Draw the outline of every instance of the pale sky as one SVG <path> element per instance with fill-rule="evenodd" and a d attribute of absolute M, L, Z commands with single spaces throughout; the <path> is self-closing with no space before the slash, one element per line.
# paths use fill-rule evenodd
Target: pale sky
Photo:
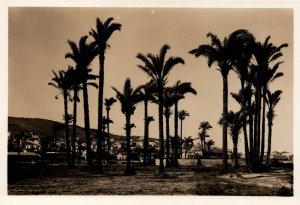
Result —
<path fill-rule="evenodd" d="M 135 56 L 139 53 L 158 53 L 163 44 L 168 44 L 172 47 L 166 55 L 181 56 L 185 61 L 185 65 L 177 65 L 170 74 L 168 85 L 172 86 L 177 80 L 192 82 L 192 86 L 197 90 L 198 95 L 187 94 L 186 99 L 181 101 L 179 105 L 179 110 L 186 109 L 190 114 L 183 123 L 183 136 L 197 137 L 199 122 L 208 121 L 212 124 L 213 128 L 209 133 L 212 139 L 216 142 L 216 146 L 221 146 L 222 138 L 222 128 L 217 124 L 222 112 L 222 78 L 215 66 L 208 68 L 206 58 L 196 58 L 187 52 L 201 44 L 210 43 L 210 39 L 206 38 L 206 33 L 211 32 L 219 36 L 222 40 L 232 32 L 238 29 L 247 29 L 255 36 L 258 41 L 264 41 L 267 36 L 271 36 L 271 42 L 278 46 L 283 43 L 288 43 L 289 47 L 282 50 L 284 63 L 280 69 L 285 76 L 277 80 L 271 86 L 272 90 L 279 89 L 283 91 L 282 98 L 276 109 L 276 116 L 273 128 L 273 139 L 272 150 L 293 152 L 293 27 L 293 9 L 191 9 L 175 8 L 171 9 L 153 8 L 9 8 L 9 37 L 8 41 L 9 55 L 8 67 L 9 81 L 8 116 L 20 117 L 43 118 L 62 122 L 63 106 L 63 99 L 61 95 L 57 101 L 54 96 L 59 92 L 54 88 L 47 85 L 53 76 L 51 70 L 66 69 L 68 65 L 74 65 L 71 60 L 65 60 L 64 55 L 70 50 L 67 43 L 69 39 L 78 43 L 81 36 L 87 35 L 91 28 L 95 28 L 97 16 L 103 21 L 110 17 L 114 17 L 114 22 L 122 23 L 122 31 L 114 33 L 108 43 L 112 46 L 107 50 L 105 65 L 105 79 L 104 98 L 115 97 L 115 92 L 110 88 L 113 86 L 121 90 L 127 77 L 131 78 L 134 87 L 144 83 L 149 79 L 137 66 L 140 62 Z M 125 135 L 123 128 L 126 119 L 120 111 L 119 101 L 111 109 L 110 117 L 115 123 L 109 128 L 113 134 Z M 89 95 L 91 128 L 97 128 L 97 92 L 96 88 L 89 88 Z M 137 126 L 132 131 L 132 135 L 143 135 L 143 103 L 138 106 L 132 121 Z M 150 126 L 150 137 L 158 137 L 158 117 L 156 105 L 151 105 L 148 113 L 156 119 Z M 229 92 L 237 92 L 240 88 L 240 83 L 235 73 L 231 72 L 229 78 Z M 78 126 L 84 126 L 83 111 L 83 103 L 80 102 L 78 112 Z M 239 107 L 229 95 L 229 110 L 237 111 Z M 97 75 L 99 67 L 97 57 L 90 66 Z M 239 151 L 243 151 L 243 135 L 240 134 Z M 172 115 L 170 135 L 174 135 Z M 69 113 L 72 113 L 72 104 L 69 103 Z M 233 148 L 229 136 L 229 148 Z"/>

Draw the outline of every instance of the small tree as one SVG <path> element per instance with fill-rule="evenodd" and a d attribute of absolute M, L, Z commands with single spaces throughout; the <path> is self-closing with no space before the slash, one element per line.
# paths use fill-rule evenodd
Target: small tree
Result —
<path fill-rule="evenodd" d="M 235 169 L 239 167 L 238 160 L 238 146 L 237 148 L 239 135 L 241 132 L 241 130 L 243 126 L 245 116 L 242 112 L 242 110 L 241 110 L 237 112 L 230 111 L 224 118 L 224 116 L 220 119 L 219 124 L 223 124 L 226 122 L 229 128 L 229 133 L 232 138 L 233 144 L 233 160 L 232 167 Z"/>
<path fill-rule="evenodd" d="M 115 88 L 113 86 L 112 88 L 116 93 L 116 97 L 120 103 L 121 105 L 121 110 L 124 115 L 125 115 L 126 119 L 126 127 L 125 125 L 126 133 L 126 137 L 127 157 L 127 164 L 126 169 L 124 175 L 127 175 L 126 176 L 135 174 L 135 172 L 133 168 L 132 170 L 131 163 L 131 152 L 130 147 L 131 129 L 134 125 L 135 124 L 131 124 L 131 115 L 133 115 L 137 104 L 142 101 L 142 98 L 140 93 L 141 87 L 142 86 L 140 86 L 135 89 L 132 88 L 130 79 L 126 79 L 123 90 L 123 94 Z"/>

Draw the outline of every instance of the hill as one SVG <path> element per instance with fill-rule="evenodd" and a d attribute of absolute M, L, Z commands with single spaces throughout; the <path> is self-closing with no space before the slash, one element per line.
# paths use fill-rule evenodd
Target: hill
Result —
<path fill-rule="evenodd" d="M 35 118 L 10 117 L 8 117 L 8 130 L 10 133 L 31 132 L 39 134 L 45 136 L 50 136 L 54 135 L 53 126 L 56 124 L 60 124 L 63 126 L 65 125 L 59 122 L 45 119 Z M 77 126 L 76 132 L 78 137 L 82 138 L 83 140 L 85 137 L 85 132 L 83 127 Z M 110 138 L 113 139 L 120 139 L 125 140 L 125 136 L 116 135 L 114 134 L 110 134 Z M 97 130 L 95 129 L 91 129 L 91 138 L 95 137 L 97 132 Z M 58 137 L 63 137 L 64 135 L 64 129 L 63 129 L 58 132 Z M 70 126 L 70 136 L 72 133 L 72 126 Z M 132 136 L 135 139 L 140 137 L 138 136 Z"/>

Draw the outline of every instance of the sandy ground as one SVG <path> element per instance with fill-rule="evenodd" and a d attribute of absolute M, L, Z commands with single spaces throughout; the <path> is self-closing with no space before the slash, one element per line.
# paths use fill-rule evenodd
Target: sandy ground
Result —
<path fill-rule="evenodd" d="M 83 167 L 78 167 L 72 170 L 66 169 L 66 166 L 50 166 L 48 165 L 31 176 L 9 179 L 8 184 L 8 194 L 11 195 L 255 195 L 277 195 L 280 187 L 292 187 L 291 180 L 292 170 L 278 169 L 271 172 L 257 174 L 244 172 L 242 171 L 233 173 L 221 174 L 216 170 L 203 168 L 198 169 L 194 168 L 166 169 L 166 175 L 162 176 L 158 174 L 157 166 L 151 166 L 145 167 L 139 166 L 135 166 L 137 175 L 131 176 L 123 176 L 124 165 L 107 165 L 104 170 L 105 174 L 90 173 Z"/>

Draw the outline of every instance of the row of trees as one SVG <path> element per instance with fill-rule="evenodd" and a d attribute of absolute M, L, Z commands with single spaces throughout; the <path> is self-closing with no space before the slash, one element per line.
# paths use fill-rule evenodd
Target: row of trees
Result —
<path fill-rule="evenodd" d="M 284 74 L 276 72 L 282 62 L 279 62 L 272 66 L 270 64 L 282 56 L 281 50 L 286 44 L 277 47 L 269 42 L 269 36 L 263 44 L 256 42 L 252 34 L 245 30 L 237 30 L 221 42 L 217 36 L 211 33 L 207 34 L 211 39 L 211 44 L 201 45 L 188 53 L 198 56 L 207 56 L 209 68 L 216 62 L 223 78 L 223 114 L 220 123 L 223 127 L 223 167 L 227 169 L 227 127 L 229 127 L 235 146 L 242 127 L 244 134 L 247 164 L 256 167 L 262 162 L 259 153 L 263 154 L 264 139 L 266 104 L 269 108 L 267 114 L 269 128 L 268 143 L 268 154 L 271 147 L 272 123 L 274 116 L 274 107 L 279 102 L 280 91 L 276 91 L 276 95 L 269 92 L 269 84 Z M 167 85 L 169 73 L 179 64 L 184 64 L 184 60 L 180 57 L 171 56 L 167 58 L 166 55 L 171 46 L 163 45 L 158 54 L 146 54 L 138 53 L 136 57 L 141 61 L 137 67 L 149 77 L 149 82 L 136 88 L 132 88 L 130 79 L 126 79 L 122 93 L 117 88 L 112 87 L 121 106 L 121 112 L 125 115 L 126 121 L 125 128 L 126 132 L 127 162 L 125 174 L 129 175 L 134 173 L 130 163 L 130 133 L 134 125 L 131 121 L 131 117 L 134 113 L 137 103 L 144 102 L 144 161 L 146 165 L 149 158 L 148 152 L 149 126 L 154 117 L 148 115 L 148 102 L 156 103 L 158 107 L 159 139 L 160 148 L 159 153 L 159 172 L 164 174 L 164 166 L 163 162 L 166 155 L 166 166 L 178 166 L 179 155 L 182 151 L 182 121 L 190 114 L 185 111 L 178 112 L 179 101 L 183 99 L 187 93 L 197 94 L 196 90 L 192 87 L 190 82 L 183 82 L 179 80 L 172 86 Z M 75 162 L 76 123 L 78 95 L 79 90 L 83 90 L 85 132 L 87 150 L 87 161 L 90 168 L 92 164 L 90 149 L 90 134 L 89 107 L 87 86 L 93 86 L 98 88 L 98 121 L 97 144 L 97 158 L 96 171 L 103 174 L 103 145 L 104 135 L 103 126 L 107 124 L 108 137 L 107 144 L 109 152 L 109 125 L 110 121 L 109 114 L 110 107 L 117 101 L 112 97 L 105 100 L 107 122 L 104 122 L 103 113 L 104 66 L 106 50 L 109 46 L 108 41 L 113 33 L 121 30 L 121 24 L 112 23 L 113 17 L 103 22 L 97 17 L 96 24 L 96 29 L 92 29 L 89 33 L 93 40 L 91 43 L 87 43 L 88 36 L 83 36 L 77 45 L 74 41 L 68 41 L 71 51 L 64 56 L 74 61 L 75 67 L 69 66 L 67 71 L 61 70 L 57 73 L 53 71 L 54 77 L 49 84 L 59 89 L 64 98 L 66 144 L 69 145 L 69 129 L 68 98 L 73 101 L 73 116 L 72 157 L 68 156 L 70 150 L 67 145 L 67 160 L 70 167 L 74 166 Z M 231 94 L 241 104 L 241 110 L 236 113 L 232 112 L 228 113 L 228 72 L 233 69 L 241 79 L 241 90 L 239 95 Z M 172 112 L 171 107 L 174 107 L 174 133 L 172 150 L 170 150 L 170 135 L 169 122 Z M 98 56 L 99 58 L 99 76 L 91 74 L 90 63 Z M 212 128 L 203 122 L 202 134 L 205 140 L 206 130 Z M 230 122 L 230 115 L 240 115 L 239 121 Z M 178 119 L 181 120 L 181 129 L 179 137 L 178 130 Z M 165 122 L 166 143 L 164 143 L 164 116 Z M 236 122 L 239 126 L 230 126 Z M 98 84 L 94 83 L 97 78 L 99 80 Z M 248 125 L 249 135 L 246 133 Z M 71 91 L 74 95 L 71 99 Z"/>
<path fill-rule="evenodd" d="M 209 67 L 216 63 L 223 78 L 223 111 L 220 123 L 223 127 L 223 167 L 227 169 L 227 127 L 229 127 L 229 132 L 232 137 L 234 148 L 234 154 L 235 162 L 232 166 L 237 167 L 237 146 L 239 133 L 243 130 L 244 136 L 246 162 L 247 166 L 251 166 L 253 170 L 258 170 L 264 159 L 265 146 L 266 118 L 268 121 L 268 140 L 266 163 L 267 168 L 270 163 L 270 158 L 272 134 L 272 127 L 275 114 L 275 105 L 279 102 L 282 91 L 278 90 L 272 92 L 269 85 L 284 74 L 278 71 L 279 67 L 283 62 L 278 59 L 283 55 L 281 50 L 289 45 L 283 44 L 276 46 L 270 42 L 270 36 L 267 37 L 263 43 L 257 42 L 252 34 L 246 30 L 241 29 L 232 33 L 222 41 L 215 35 L 211 33 L 207 35 L 211 40 L 211 44 L 204 44 L 188 52 L 197 57 L 203 56 L 207 58 Z M 228 114 L 228 73 L 232 70 L 237 74 L 241 83 L 241 91 L 237 94 L 231 93 L 232 97 L 240 104 L 240 110 L 237 112 L 230 111 Z M 267 104 L 268 112 L 266 109 Z"/>

